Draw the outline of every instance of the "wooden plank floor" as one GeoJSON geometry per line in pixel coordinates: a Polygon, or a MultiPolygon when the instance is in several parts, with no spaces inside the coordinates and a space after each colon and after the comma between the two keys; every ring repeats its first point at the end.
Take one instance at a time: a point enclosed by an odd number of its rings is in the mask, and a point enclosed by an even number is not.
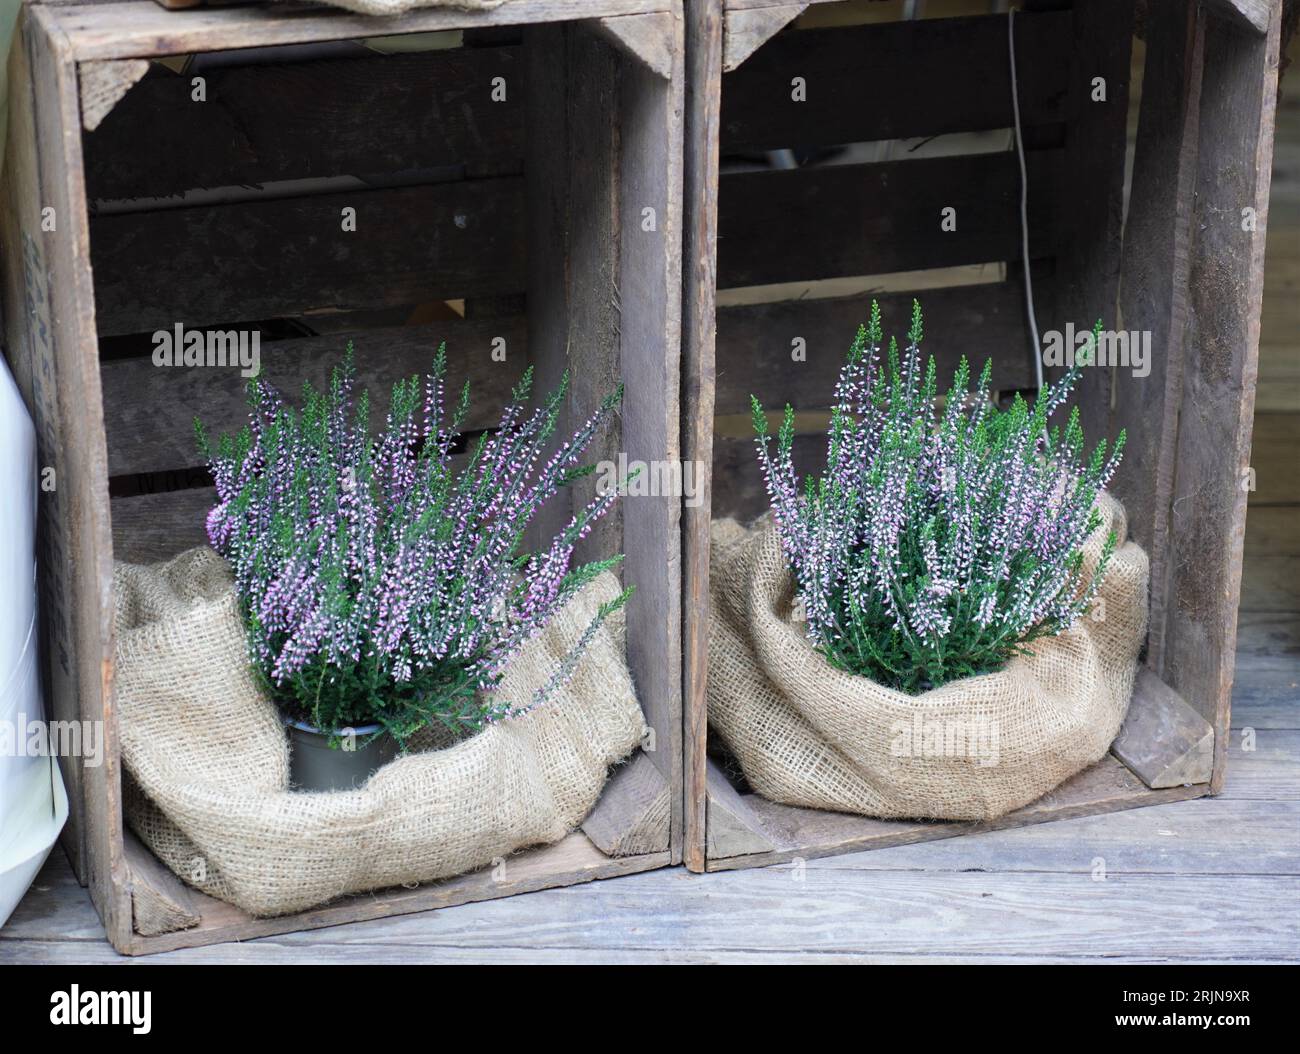
{"type": "MultiPolygon", "coordinates": [[[[1259,478],[1249,517],[1229,774],[1222,797],[759,870],[696,876],[675,869],[391,919],[152,957],[150,962],[769,962],[1300,961],[1300,640],[1300,379],[1300,67],[1292,67],[1278,121],[1254,462],[1259,478]]],[[[95,912],[61,856],[54,857],[0,936],[0,962],[125,962],[105,942],[95,912]]]]}

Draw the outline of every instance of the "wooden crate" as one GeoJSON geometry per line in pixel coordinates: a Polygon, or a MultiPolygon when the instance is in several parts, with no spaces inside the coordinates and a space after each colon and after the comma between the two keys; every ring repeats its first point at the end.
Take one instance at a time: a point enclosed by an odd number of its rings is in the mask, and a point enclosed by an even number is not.
{"type": "MultiPolygon", "coordinates": [[[[1134,13],[1133,0],[1029,0],[1015,19],[1019,91],[1028,167],[1029,265],[1041,328],[1106,326],[1153,333],[1152,373],[1139,382],[1127,370],[1089,369],[1078,390],[1090,439],[1128,428],[1129,445],[1114,489],[1127,504],[1131,533],[1152,557],[1151,630],[1128,721],[1107,758],[1041,800],[993,824],[891,822],[775,804],[748,790],[734,768],[708,754],[706,696],[710,517],[758,514],[767,504],[745,420],[750,391],[824,414],[847,345],[876,291],[893,332],[904,329],[912,296],[920,298],[941,370],[951,371],[958,354],[994,361],[995,384],[1032,389],[1035,374],[1023,303],[1019,168],[1013,146],[1006,13],[948,17],[904,21],[905,4],[693,0],[687,3],[686,286],[683,307],[687,456],[713,465],[711,494],[701,507],[685,510],[687,865],[697,871],[754,866],[1214,794],[1223,787],[1247,489],[1280,30],[1279,3],[1150,1],[1139,29],[1145,39],[1144,78],[1127,220],[1124,209],[1126,118],[1134,13]],[[791,148],[806,156],[856,143],[857,163],[791,165],[791,148]],[[957,232],[940,230],[941,208],[957,209],[957,232]],[[792,339],[806,341],[806,363],[791,364],[792,339]],[[1105,77],[1106,101],[1091,100],[1095,77],[1105,77]],[[792,101],[794,77],[804,78],[806,102],[792,101]]],[[[824,457],[824,434],[798,437],[795,458],[806,472],[824,457]]]]}
{"type": "Polygon", "coordinates": [[[630,498],[591,538],[590,553],[626,551],[625,577],[639,588],[628,607],[628,657],[654,740],[614,777],[582,832],[488,870],[412,889],[378,891],[284,918],[258,920],[182,886],[124,829],[114,697],[113,558],[159,559],[202,541],[201,515],[212,496],[191,441],[194,414],[224,431],[243,418],[238,369],[162,369],[152,365],[150,333],[181,323],[193,329],[256,328],[266,375],[292,390],[307,375],[319,382],[353,340],[361,379],[374,388],[428,367],[439,340],[448,342],[450,381],[474,380],[474,430],[492,427],[497,406],[529,362],[547,390],[567,367],[574,378],[566,413],[576,424],[620,377],[628,388],[618,423],[592,459],[679,460],[680,206],[683,25],[679,0],[516,0],[487,12],[434,9],[380,21],[333,11],[246,7],[174,12],[139,2],[25,7],[11,60],[4,241],[6,354],[39,427],[41,464],[54,469],[58,487],[41,501],[40,578],[49,712],[61,720],[103,721],[107,759],[97,769],[63,759],[73,810],[63,841],[118,950],[139,953],[337,924],[657,868],[682,859],[679,501],[672,497],[630,498]],[[392,38],[418,33],[425,51],[393,50],[392,38]],[[355,232],[342,231],[341,215],[355,208],[355,232]],[[196,76],[204,79],[206,102],[192,101],[196,76]],[[382,33],[383,53],[359,42],[382,33]]]}

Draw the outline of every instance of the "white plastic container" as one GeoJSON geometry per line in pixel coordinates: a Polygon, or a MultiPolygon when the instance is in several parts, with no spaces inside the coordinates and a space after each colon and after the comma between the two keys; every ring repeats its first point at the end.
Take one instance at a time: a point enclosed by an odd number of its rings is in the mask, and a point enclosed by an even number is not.
{"type": "Polygon", "coordinates": [[[0,836],[0,927],[6,921],[43,865],[67,817],[67,799],[56,759],[28,751],[24,730],[44,720],[37,661],[35,531],[37,484],[35,431],[6,363],[0,357],[0,724],[0,836]]]}

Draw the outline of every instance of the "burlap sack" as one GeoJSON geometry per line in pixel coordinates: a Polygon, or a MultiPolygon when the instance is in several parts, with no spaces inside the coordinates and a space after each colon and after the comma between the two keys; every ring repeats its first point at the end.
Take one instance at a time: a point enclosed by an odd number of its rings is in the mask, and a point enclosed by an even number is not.
{"type": "MultiPolygon", "coordinates": [[[[243,633],[226,565],[211,549],[194,549],[162,565],[116,567],[116,700],[127,789],[124,799],[127,823],[173,871],[196,887],[262,917],[302,910],[344,894],[436,879],[478,868],[516,849],[560,840],[583,820],[598,798],[610,767],[637,747],[645,727],[623,654],[621,611],[606,621],[567,685],[535,712],[495,725],[447,749],[410,754],[382,768],[358,791],[308,794],[288,791],[288,745],[280,718],[249,672],[243,633]]],[[[572,601],[511,663],[501,690],[511,700],[526,703],[588,624],[599,603],[617,596],[617,582],[608,573],[572,601]]]]}
{"type": "Polygon", "coordinates": [[[791,617],[795,587],[770,518],[748,531],[730,519],[713,524],[707,719],[737,758],[752,788],[769,799],[786,804],[890,818],[989,820],[1029,803],[1104,756],[1120,728],[1132,692],[1137,656],[1146,631],[1148,564],[1145,552],[1127,539],[1123,506],[1104,493],[1099,502],[1106,522],[1085,544],[1085,564],[1095,567],[1108,526],[1114,528],[1119,543],[1099,595],[1103,603],[1064,634],[1034,642],[1032,656],[1015,657],[1002,670],[910,696],[833,668],[805,639],[803,623],[791,617]]]}

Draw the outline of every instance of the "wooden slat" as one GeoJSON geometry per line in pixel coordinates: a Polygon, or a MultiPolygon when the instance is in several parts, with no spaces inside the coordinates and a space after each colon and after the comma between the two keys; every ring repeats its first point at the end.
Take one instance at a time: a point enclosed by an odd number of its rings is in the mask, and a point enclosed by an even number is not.
{"type": "Polygon", "coordinates": [[[206,518],[216,499],[216,488],[205,487],[184,490],[111,499],[113,555],[116,560],[144,564],[161,562],[194,547],[208,544],[205,527],[206,518]]]}
{"type": "Polygon", "coordinates": [[[1245,609],[1239,613],[1237,661],[1234,672],[1232,707],[1233,728],[1300,729],[1300,706],[1295,705],[1300,696],[1300,613],[1253,612],[1245,609]]]}
{"type": "MultiPolygon", "coordinates": [[[[357,391],[369,390],[374,428],[382,426],[392,384],[399,378],[427,374],[440,342],[446,341],[448,360],[446,405],[453,405],[465,380],[471,383],[470,412],[463,426],[466,431],[493,428],[528,362],[524,319],[463,320],[267,342],[260,345],[262,376],[296,402],[306,380],[324,391],[349,342],[353,345],[357,370],[357,391]],[[493,340],[506,340],[506,362],[493,361],[493,340]]],[[[164,471],[201,465],[194,434],[194,418],[200,417],[213,437],[235,431],[247,421],[246,381],[238,367],[158,367],[147,357],[106,361],[101,366],[111,476],[164,471]]]]}
{"type": "Polygon", "coordinates": [[[429,300],[517,293],[524,289],[523,183],[521,178],[506,178],[101,216],[91,222],[91,253],[96,280],[96,323],[101,336],[169,328],[178,321],[188,326],[355,308],[419,303],[429,300]],[[356,209],[356,231],[342,230],[343,208],[356,209]]]}
{"type": "Polygon", "coordinates": [[[784,27],[806,10],[808,2],[800,2],[769,5],[759,8],[735,8],[728,3],[724,22],[722,44],[722,67],[724,71],[731,71],[737,68],[784,27]]]}
{"type": "Polygon", "coordinates": [[[1236,800],[1276,801],[1283,800],[1300,801],[1300,731],[1282,728],[1261,729],[1248,738],[1241,730],[1234,730],[1231,735],[1223,737],[1225,749],[1229,757],[1224,788],[1221,792],[1225,798],[1236,800]]]}
{"type": "Polygon", "coordinates": [[[1266,34],[1273,11],[1280,7],[1282,0],[1203,0],[1207,9],[1239,27],[1245,28],[1260,35],[1266,34]]]}
{"type": "MultiPolygon", "coordinates": [[[[528,156],[530,218],[528,284],[529,352],[543,380],[570,369],[572,385],[562,429],[582,422],[621,378],[627,390],[618,418],[589,450],[589,461],[625,454],[629,462],[676,462],[679,458],[681,164],[681,70],[676,66],[668,82],[636,60],[621,55],[603,37],[583,27],[544,27],[528,29],[529,74],[528,156]],[[644,226],[646,208],[653,210],[653,227],[644,226]]],[[[682,846],[681,743],[680,496],[676,495],[626,496],[581,550],[586,558],[626,553],[620,573],[637,588],[627,607],[627,656],[654,739],[645,750],[673,791],[670,854],[678,863],[682,846]]],[[[594,478],[575,488],[576,503],[593,494],[594,478]]],[[[674,54],[681,55],[681,21],[674,23],[674,54]]],[[[555,526],[545,515],[537,525],[542,532],[555,526]]]]}
{"type": "MultiPolygon", "coordinates": [[[[618,365],[627,390],[621,416],[623,449],[631,461],[672,466],[681,461],[682,199],[684,29],[680,17],[673,22],[674,72],[667,83],[644,67],[623,61],[618,114],[619,172],[619,271],[614,291],[597,286],[583,293],[586,298],[616,298],[619,347],[618,365]],[[646,208],[654,211],[653,230],[646,224],[646,208]]],[[[627,608],[627,655],[647,719],[656,732],[655,749],[649,754],[673,790],[671,821],[671,860],[680,864],[683,848],[682,581],[681,494],[631,497],[623,502],[624,575],[638,587],[627,608]]],[[[597,363],[589,334],[577,345],[590,363],[597,363]]],[[[572,266],[591,250],[578,243],[572,266]]]]}
{"type": "MultiPolygon", "coordinates": [[[[557,363],[569,371],[571,388],[562,427],[576,428],[620,382],[630,383],[620,348],[620,274],[619,239],[626,217],[620,214],[629,188],[620,176],[619,105],[625,104],[634,63],[624,60],[602,35],[588,28],[568,27],[567,149],[559,158],[566,196],[564,213],[558,218],[566,227],[562,252],[537,252],[543,266],[558,266],[570,284],[564,303],[565,345],[558,349],[557,363]]],[[[624,529],[626,502],[619,502],[596,526],[575,553],[579,559],[601,558],[625,550],[624,529]]],[[[593,443],[587,456],[591,461],[614,460],[626,446],[627,419],[644,403],[646,393],[633,390],[617,419],[593,443]]],[[[581,508],[597,496],[595,477],[580,481],[573,489],[574,508],[581,508]]],[[[650,246],[642,240],[632,252],[640,260],[650,246]]],[[[652,305],[629,304],[629,313],[652,305]]],[[[548,53],[542,52],[541,62],[551,61],[548,53]]]]}
{"type": "MultiPolygon", "coordinates": [[[[58,479],[64,458],[52,333],[53,327],[49,246],[41,226],[42,192],[33,70],[25,30],[15,36],[8,61],[8,141],[1,189],[4,194],[4,223],[0,245],[3,254],[5,355],[36,429],[38,464],[43,468],[54,467],[58,479]]],[[[70,492],[58,487],[37,503],[37,550],[43,703],[46,715],[52,719],[79,720],[81,716],[77,697],[71,580],[65,571],[70,560],[68,513],[70,492]]],[[[60,767],[69,797],[69,820],[59,837],[78,877],[84,882],[87,876],[84,768],[75,758],[60,758],[60,767]]]]}
{"type": "MultiPolygon", "coordinates": [[[[209,485],[116,497],[111,500],[113,559],[136,563],[153,563],[163,561],[196,546],[207,545],[206,518],[216,500],[216,490],[209,485]]],[[[449,459],[450,471],[458,473],[469,465],[470,454],[456,454],[449,459]]]]}
{"type": "Polygon", "coordinates": [[[124,848],[129,871],[132,906],[132,926],[135,933],[148,936],[168,933],[198,925],[202,921],[195,906],[192,892],[147,849],[132,832],[127,831],[124,840],[124,848]]]}
{"type": "Polygon", "coordinates": [[[398,20],[378,22],[374,16],[342,12],[324,6],[311,12],[276,4],[255,7],[207,8],[174,15],[150,0],[129,0],[124,2],[51,7],[57,16],[54,23],[65,33],[76,60],[189,54],[195,52],[343,40],[387,34],[514,26],[671,10],[671,0],[513,0],[488,9],[468,11],[447,5],[408,11],[398,20]]]}
{"type": "Polygon", "coordinates": [[[458,877],[409,889],[397,888],[347,898],[303,913],[266,919],[254,919],[236,907],[195,892],[191,897],[203,920],[198,926],[177,932],[150,937],[136,935],[126,950],[130,954],[152,954],[159,951],[307,930],[497,898],[530,891],[577,884],[662,867],[668,863],[668,852],[616,858],[605,857],[582,833],[573,833],[554,845],[531,850],[506,858],[503,869],[487,868],[458,877]]]}
{"type": "Polygon", "coordinates": [[[1300,413],[1262,413],[1255,416],[1249,464],[1255,471],[1254,480],[1255,490],[1248,493],[1249,505],[1267,505],[1300,504],[1300,473],[1296,469],[1296,455],[1300,447],[1300,413]]]}
{"type": "Polygon", "coordinates": [[[1214,730],[1212,726],[1146,667],[1139,671],[1124,723],[1110,750],[1151,789],[1209,783],[1213,759],[1214,730]]]}
{"type": "Polygon", "coordinates": [[[1124,459],[1112,484],[1115,492],[1127,506],[1130,533],[1151,557],[1150,620],[1147,664],[1158,672],[1162,669],[1168,574],[1166,555],[1188,317],[1187,288],[1200,98],[1203,30],[1196,7],[1176,0],[1155,0],[1148,13],[1146,59],[1127,225],[1122,256],[1121,310],[1125,328],[1151,332],[1153,352],[1151,375],[1141,380],[1134,378],[1116,387],[1113,420],[1130,431],[1124,459]]]}
{"type": "Polygon", "coordinates": [[[523,158],[521,49],[509,46],[217,68],[205,71],[206,101],[192,101],[191,77],[158,66],[123,98],[86,140],[87,190],[92,199],[160,197],[195,188],[236,186],[278,180],[386,173],[467,165],[476,176],[518,171],[523,158]],[[495,77],[506,79],[505,101],[491,98],[495,77]]]}
{"type": "Polygon", "coordinates": [[[93,132],[135,83],[148,72],[150,63],[141,59],[132,59],[84,63],[79,68],[81,122],[87,132],[93,132]]]}
{"type": "MultiPolygon", "coordinates": [[[[689,463],[707,467],[712,465],[716,327],[716,256],[720,91],[723,27],[723,0],[686,0],[685,48],[687,60],[684,151],[684,207],[682,329],[682,376],[683,458],[689,463]]],[[[707,727],[706,688],[708,651],[709,575],[712,471],[704,471],[702,475],[701,503],[682,509],[683,561],[682,597],[684,690],[684,861],[689,870],[701,873],[705,868],[707,727]]]]}
{"type": "Polygon", "coordinates": [[[1300,611],[1300,560],[1292,555],[1259,555],[1248,558],[1243,564],[1241,610],[1289,612],[1300,611]]]}
{"type": "MultiPolygon", "coordinates": [[[[754,440],[747,438],[715,437],[713,444],[712,510],[715,518],[731,517],[746,522],[768,511],[769,501],[759,466],[754,440]]],[[[796,435],[793,447],[794,466],[801,478],[811,472],[823,472],[825,467],[826,441],[825,435],[796,435]]]]}
{"type": "Polygon", "coordinates": [[[809,869],[850,871],[969,872],[1047,872],[1095,877],[1100,857],[1106,876],[1168,875],[1177,883],[1193,875],[1300,874],[1300,846],[1294,833],[1300,828],[1300,802],[1244,802],[1205,797],[1190,801],[981,834],[977,837],[937,840],[809,861],[809,869]]]}
{"type": "MultiPolygon", "coordinates": [[[[1112,879],[1092,881],[1085,873],[892,870],[870,875],[810,865],[799,873],[789,867],[716,877],[711,883],[684,881],[673,872],[638,875],[573,894],[558,890],[459,910],[452,915],[408,916],[354,927],[175,953],[159,959],[159,965],[279,963],[294,969],[317,963],[576,964],[600,967],[626,963],[945,964],[961,961],[981,964],[1178,964],[1191,973],[1210,963],[1295,962],[1295,913],[1278,909],[1300,893],[1300,883],[1292,874],[1199,874],[1193,865],[1184,874],[1127,874],[1127,841],[1101,854],[1112,879]]],[[[15,963],[76,965],[115,961],[105,945],[50,937],[14,943],[7,959],[15,963]]],[[[1197,826],[1185,840],[1192,845],[1203,828],[1197,826]]],[[[1234,839],[1219,855],[1230,856],[1234,839]]]]}
{"type": "Polygon", "coordinates": [[[55,510],[45,525],[48,558],[43,569],[44,603],[57,596],[69,634],[66,640],[47,638],[44,645],[58,655],[60,670],[52,690],[57,718],[102,722],[103,765],[83,766],[86,878],[110,939],[120,946],[130,938],[131,917],[120,803],[120,756],[113,696],[112,559],[107,497],[107,466],[100,386],[81,143],[82,135],[76,69],[63,38],[47,26],[49,8],[24,8],[19,48],[28,47],[36,96],[36,147],[41,173],[41,203],[53,208],[58,218],[58,236],[39,235],[46,258],[51,326],[40,347],[33,347],[33,367],[47,391],[35,399],[43,429],[52,429],[53,449],[39,452],[43,463],[57,466],[55,510]]]}
{"type": "Polygon", "coordinates": [[[707,821],[706,853],[708,859],[767,852],[776,848],[763,832],[760,819],[752,813],[747,800],[732,787],[719,767],[711,761],[707,763],[707,787],[706,791],[707,821]]]}
{"type": "Polygon", "coordinates": [[[612,41],[626,54],[660,77],[671,78],[676,60],[674,22],[678,17],[672,12],[659,12],[645,14],[598,18],[585,23],[588,28],[612,41]]]}
{"type": "Polygon", "coordinates": [[[745,801],[762,821],[763,832],[779,846],[772,852],[709,860],[709,871],[762,866],[789,861],[890,846],[1089,815],[1197,797],[1207,792],[1205,786],[1151,791],[1115,757],[1109,755],[1038,801],[991,823],[889,821],[775,804],[757,795],[746,796],[745,801]]]}
{"type": "MultiPolygon", "coordinates": [[[[542,26],[525,29],[526,120],[527,222],[526,242],[534,248],[527,260],[528,339],[539,383],[553,389],[568,368],[569,325],[568,312],[569,278],[565,265],[570,173],[566,161],[570,147],[568,112],[568,39],[562,27],[542,26]]],[[[530,527],[529,544],[538,548],[547,536],[555,536],[573,510],[568,496],[543,508],[530,527]]],[[[566,405],[559,425],[566,429],[571,421],[571,411],[566,405]]]]}
{"type": "MultiPolygon", "coordinates": [[[[1020,259],[1019,172],[1014,154],[1000,153],[780,171],[737,173],[722,176],[719,196],[718,286],[726,288],[1020,259]],[[957,209],[956,231],[941,230],[942,210],[948,207],[957,209]]],[[[1031,255],[1036,258],[1053,252],[1059,151],[1041,151],[1029,155],[1031,255]]]]}
{"type": "MultiPolygon", "coordinates": [[[[941,386],[950,380],[961,356],[965,354],[976,376],[986,359],[993,359],[993,385],[1005,389],[1033,388],[1034,379],[1032,343],[1027,333],[1022,290],[1016,282],[1004,282],[940,289],[821,299],[805,299],[723,307],[717,311],[717,414],[749,413],[751,392],[775,409],[788,402],[797,409],[829,408],[835,383],[858,327],[869,319],[871,300],[879,300],[887,333],[905,333],[914,297],[923,307],[927,337],[923,350],[936,356],[941,386]],[[804,340],[807,361],[791,360],[794,339],[804,340]]],[[[1049,279],[1038,282],[1035,294],[1050,297],[1049,279]]]]}
{"type": "MultiPolygon", "coordinates": [[[[1247,517],[1244,550],[1247,568],[1253,559],[1258,557],[1281,556],[1291,557],[1300,556],[1300,505],[1284,505],[1280,506],[1254,506],[1250,508],[1247,517]]],[[[1243,586],[1243,602],[1250,595],[1243,586]]],[[[1294,609],[1300,612],[1300,604],[1294,609]]]]}
{"type": "Polygon", "coordinates": [[[663,775],[644,752],[637,752],[631,760],[617,767],[604,789],[598,802],[581,825],[582,832],[607,856],[618,857],[668,851],[670,842],[670,821],[672,793],[663,775]]]}
{"type": "MultiPolygon", "coordinates": [[[[1005,15],[905,21],[780,33],[722,79],[722,150],[737,152],[894,139],[1010,127],[1013,123],[1005,15]],[[792,77],[803,76],[807,87],[806,102],[792,99],[792,77]]],[[[1021,14],[1016,20],[1018,69],[1023,123],[1028,126],[1060,122],[1067,118],[1070,24],[1068,11],[1021,14]]]]}
{"type": "Polygon", "coordinates": [[[1216,727],[1214,791],[1223,788],[1247,494],[1241,483],[1250,455],[1259,334],[1280,40],[1280,4],[1265,37],[1219,30],[1206,32],[1190,272],[1190,342],[1181,403],[1168,561],[1173,578],[1166,627],[1164,680],[1216,727]],[[1256,209],[1257,230],[1243,230],[1242,207],[1256,209]]]}

